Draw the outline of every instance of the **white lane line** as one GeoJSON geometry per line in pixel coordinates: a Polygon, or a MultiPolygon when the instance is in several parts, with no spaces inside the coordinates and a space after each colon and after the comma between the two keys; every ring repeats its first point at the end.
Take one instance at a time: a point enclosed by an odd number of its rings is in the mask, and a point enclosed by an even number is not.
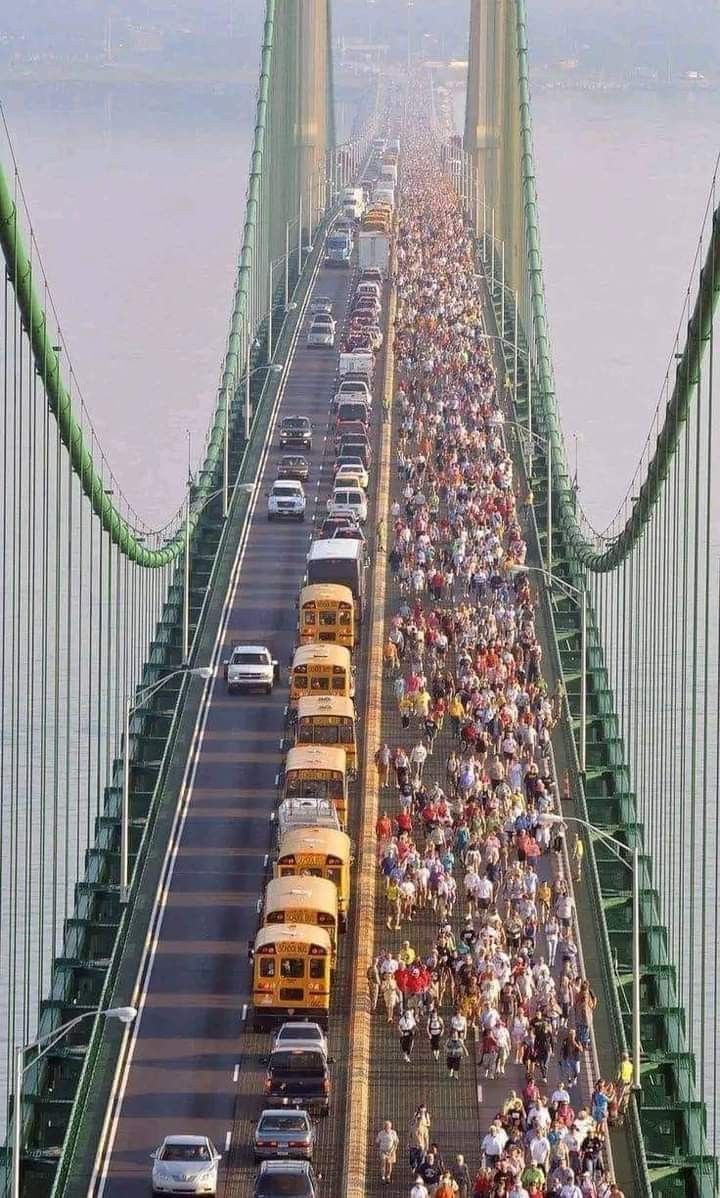
{"type": "Polygon", "coordinates": [[[280,739],[279,744],[279,749],[281,750],[283,749],[284,741],[283,739],[280,739]]]}
{"type": "Polygon", "coordinates": [[[263,902],[262,898],[258,898],[256,906],[256,910],[258,914],[259,914],[262,908],[262,902],[263,902]]]}
{"type": "Polygon", "coordinates": [[[242,1009],[241,1018],[243,1022],[247,1019],[248,1007],[248,1003],[244,1003],[242,1009]]]}
{"type": "Polygon", "coordinates": [[[239,1063],[236,1063],[234,1068],[233,1077],[233,1083],[237,1083],[239,1079],[239,1073],[240,1067],[239,1063]]]}
{"type": "Polygon", "coordinates": [[[231,1130],[227,1130],[225,1137],[225,1151],[228,1152],[230,1148],[231,1142],[231,1130]]]}
{"type": "Polygon", "coordinates": [[[482,1107],[483,1099],[483,1089],[481,1084],[477,1084],[477,1095],[478,1105],[482,1107]]]}
{"type": "Polygon", "coordinates": [[[276,787],[279,785],[279,780],[280,776],[278,772],[275,777],[275,783],[274,783],[276,787]]]}
{"type": "Polygon", "coordinates": [[[264,868],[266,868],[268,864],[269,858],[269,854],[265,854],[263,864],[264,868]]]}
{"type": "MultiPolygon", "coordinates": [[[[263,480],[268,462],[279,411],[287,392],[287,387],[300,335],[300,321],[290,345],[285,367],[270,415],[256,475],[256,485],[247,510],[211,656],[213,676],[206,681],[193,732],[194,751],[189,754],[163,862],[161,878],[156,895],[145,946],[133,989],[133,1004],[139,1012],[132,1025],[126,1025],[96,1153],[88,1194],[102,1198],[105,1189],[130,1071],[141,1026],[169,893],[194,787],[200,750],[204,740],[211,704],[214,679],[230,617],[237,595],[242,570],[263,480]]],[[[321,267],[318,259],[304,302],[308,303],[321,267]]]]}

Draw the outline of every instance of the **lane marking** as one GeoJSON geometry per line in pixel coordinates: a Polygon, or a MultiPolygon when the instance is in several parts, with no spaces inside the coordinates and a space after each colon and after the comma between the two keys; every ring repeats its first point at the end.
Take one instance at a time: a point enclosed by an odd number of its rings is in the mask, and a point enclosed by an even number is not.
{"type": "Polygon", "coordinates": [[[236,1063],[234,1068],[233,1075],[233,1083],[237,1083],[239,1079],[239,1075],[240,1067],[239,1063],[236,1063]]]}
{"type": "Polygon", "coordinates": [[[227,1130],[225,1137],[225,1150],[226,1154],[229,1151],[231,1143],[231,1130],[227,1130]]]}
{"type": "Polygon", "coordinates": [[[248,1004],[244,1002],[242,1009],[241,1018],[243,1022],[246,1021],[248,1012],[248,1004]]]}
{"type": "MultiPolygon", "coordinates": [[[[248,506],[210,660],[214,673],[206,680],[194,728],[191,749],[187,759],[144,948],[133,990],[133,1004],[139,1012],[132,1024],[125,1026],[110,1094],[100,1135],[88,1194],[102,1198],[106,1185],[126,1089],[146,1003],[169,893],[194,787],[200,751],[204,741],[217,671],[231,613],[234,608],[244,561],[271,449],[279,412],[287,391],[288,382],[295,360],[303,313],[301,312],[289,349],[284,370],[271,412],[255,479],[255,485],[248,506]]],[[[318,258],[304,300],[305,311],[315,286],[322,263],[318,258]]]]}
{"type": "Polygon", "coordinates": [[[274,784],[276,788],[279,784],[279,780],[280,776],[278,772],[275,777],[275,781],[274,784]]]}
{"type": "Polygon", "coordinates": [[[483,1101],[483,1089],[481,1084],[477,1084],[477,1095],[478,1105],[482,1107],[483,1101]]]}
{"type": "Polygon", "coordinates": [[[266,869],[268,864],[269,858],[269,854],[265,853],[263,865],[266,869]]]}
{"type": "Polygon", "coordinates": [[[256,906],[256,910],[258,914],[261,912],[263,900],[261,896],[260,898],[258,898],[256,906]]]}

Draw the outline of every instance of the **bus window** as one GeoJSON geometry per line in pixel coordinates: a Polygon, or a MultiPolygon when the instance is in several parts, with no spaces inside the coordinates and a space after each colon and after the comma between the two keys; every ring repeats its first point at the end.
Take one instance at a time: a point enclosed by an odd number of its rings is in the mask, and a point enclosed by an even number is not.
{"type": "Polygon", "coordinates": [[[281,962],[281,977],[286,978],[299,979],[304,977],[304,958],[283,958],[281,962]]]}
{"type": "Polygon", "coordinates": [[[316,613],[306,608],[303,614],[303,621],[306,627],[311,627],[315,626],[316,620],[316,613]]]}
{"type": "Polygon", "coordinates": [[[326,627],[335,627],[337,622],[336,617],[336,612],[331,610],[329,610],[320,612],[320,625],[326,627]]]}
{"type": "MultiPolygon", "coordinates": [[[[330,688],[330,680],[328,677],[318,676],[314,676],[311,678],[310,689],[314,692],[327,692],[330,688]]],[[[338,681],[339,683],[339,688],[344,690],[344,679],[333,680],[334,687],[338,681]]]]}
{"type": "Polygon", "coordinates": [[[325,876],[337,886],[339,887],[341,882],[342,871],[340,866],[326,866],[325,871],[325,876]]]}
{"type": "Polygon", "coordinates": [[[322,980],[325,976],[325,971],[326,967],[324,959],[319,959],[311,958],[309,962],[309,978],[312,980],[322,980]]]}
{"type": "Polygon", "coordinates": [[[344,693],[345,691],[345,677],[332,677],[332,689],[344,693]]]}
{"type": "Polygon", "coordinates": [[[265,978],[275,978],[275,962],[274,958],[260,957],[260,977],[265,978]]]}

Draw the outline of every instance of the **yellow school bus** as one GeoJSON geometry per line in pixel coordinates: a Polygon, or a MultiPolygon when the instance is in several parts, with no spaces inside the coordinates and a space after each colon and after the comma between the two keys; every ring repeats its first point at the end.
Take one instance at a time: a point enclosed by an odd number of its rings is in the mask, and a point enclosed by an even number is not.
{"type": "Polygon", "coordinates": [[[322,877],[307,876],[303,877],[279,876],[267,883],[264,899],[263,923],[268,926],[272,924],[309,924],[323,927],[329,934],[335,955],[337,948],[338,916],[338,891],[333,882],[322,877]]]}
{"type": "Polygon", "coordinates": [[[331,965],[333,952],[329,934],[325,929],[309,924],[272,924],[260,928],[251,949],[253,968],[252,1022],[255,1031],[264,1031],[289,1019],[309,1018],[327,1027],[331,985],[331,965]]]}
{"type": "Polygon", "coordinates": [[[295,651],[290,676],[290,709],[294,712],[301,697],[312,694],[330,694],[352,698],[354,694],[354,678],[351,657],[349,649],[340,644],[312,643],[299,646],[295,651]]]}
{"type": "Polygon", "coordinates": [[[326,878],[336,886],[338,898],[339,926],[341,931],[346,930],[350,898],[351,841],[346,833],[335,829],[318,827],[314,828],[298,828],[287,832],[281,839],[275,869],[277,878],[300,877],[326,878]]]}
{"type": "Polygon", "coordinates": [[[352,699],[324,695],[312,696],[299,699],[295,729],[296,745],[311,745],[334,746],[344,749],[346,753],[348,770],[351,774],[356,770],[357,750],[355,709],[352,699]]]}
{"type": "Polygon", "coordinates": [[[334,804],[343,828],[347,821],[348,787],[347,759],[344,749],[312,745],[295,746],[289,750],[286,758],[282,798],[304,798],[308,797],[329,798],[334,804]]]}
{"type": "Polygon", "coordinates": [[[340,644],[352,651],[356,642],[354,600],[352,593],[348,587],[336,584],[312,584],[302,588],[299,599],[299,640],[301,644],[320,642],[340,644]]]}

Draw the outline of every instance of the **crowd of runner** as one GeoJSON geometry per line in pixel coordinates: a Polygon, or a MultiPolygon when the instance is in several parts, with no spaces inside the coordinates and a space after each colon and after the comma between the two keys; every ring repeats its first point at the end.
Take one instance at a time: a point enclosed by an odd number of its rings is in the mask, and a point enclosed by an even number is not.
{"type": "MultiPolygon", "coordinates": [[[[477,1053],[479,1079],[508,1078],[507,1097],[477,1142],[449,1162],[433,1139],[433,1112],[420,1105],[408,1127],[381,1126],[376,1141],[383,1184],[408,1186],[411,1198],[610,1198],[622,1198],[620,1189],[608,1179],[604,1155],[607,1121],[620,1117],[632,1076],[625,1058],[617,1082],[593,1081],[590,1035],[596,998],[581,971],[563,825],[552,818],[557,808],[549,745],[561,698],[544,684],[528,574],[523,571],[526,547],[503,429],[491,344],[483,334],[481,295],[470,236],[431,146],[407,144],[396,256],[397,293],[395,425],[398,481],[386,549],[397,604],[384,648],[385,671],[403,730],[402,744],[379,744],[375,758],[381,810],[377,825],[377,858],[385,896],[387,940],[367,974],[371,1006],[397,1029],[399,1060],[410,1066],[415,1055],[429,1052],[454,1083],[477,1053]],[[413,934],[420,924],[433,927],[434,944],[420,944],[413,934]]],[[[582,845],[577,842],[574,870],[580,879],[582,845]]]]}

